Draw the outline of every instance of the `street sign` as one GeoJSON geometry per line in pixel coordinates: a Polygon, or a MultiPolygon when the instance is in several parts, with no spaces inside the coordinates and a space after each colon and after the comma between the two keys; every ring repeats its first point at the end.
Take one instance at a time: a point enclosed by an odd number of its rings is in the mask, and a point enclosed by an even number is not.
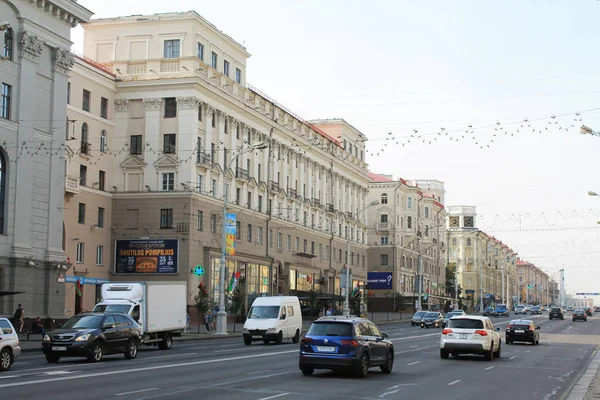
{"type": "Polygon", "coordinates": [[[200,277],[204,274],[204,270],[202,266],[201,265],[197,265],[195,269],[192,269],[192,271],[190,271],[198,277],[200,277]]]}
{"type": "Polygon", "coordinates": [[[57,280],[58,283],[65,283],[65,278],[63,274],[62,273],[58,275],[57,280]]]}

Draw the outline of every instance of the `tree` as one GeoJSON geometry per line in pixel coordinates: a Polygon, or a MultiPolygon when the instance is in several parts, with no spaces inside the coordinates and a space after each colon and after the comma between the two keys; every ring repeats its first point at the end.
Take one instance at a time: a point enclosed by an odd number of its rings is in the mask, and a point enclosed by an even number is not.
{"type": "Polygon", "coordinates": [[[203,315],[207,313],[207,312],[211,307],[211,302],[207,291],[202,282],[198,285],[198,294],[194,298],[196,302],[196,309],[198,310],[199,314],[203,315]]]}
{"type": "Polygon", "coordinates": [[[456,263],[448,263],[446,267],[445,276],[445,282],[444,286],[446,290],[446,294],[451,297],[455,298],[455,291],[456,269],[456,263]]]}
{"type": "Polygon", "coordinates": [[[351,294],[349,297],[349,305],[350,313],[353,315],[360,315],[361,304],[363,304],[363,301],[362,296],[360,291],[356,291],[356,292],[351,294]]]}
{"type": "Polygon", "coordinates": [[[234,327],[233,329],[235,333],[236,328],[236,324],[237,316],[243,311],[245,296],[245,294],[241,284],[237,284],[233,291],[228,294],[230,302],[228,304],[228,312],[234,316],[234,327]]]}

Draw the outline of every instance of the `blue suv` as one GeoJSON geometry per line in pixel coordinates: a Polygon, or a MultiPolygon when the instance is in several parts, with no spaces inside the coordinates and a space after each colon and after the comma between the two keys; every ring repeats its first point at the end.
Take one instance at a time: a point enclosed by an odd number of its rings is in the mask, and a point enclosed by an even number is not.
{"type": "Polygon", "coordinates": [[[360,377],[367,377],[369,368],[378,366],[383,373],[391,373],[394,360],[394,347],[387,334],[380,332],[376,325],[367,319],[354,316],[345,317],[341,316],[331,316],[320,318],[313,322],[305,336],[301,341],[299,361],[299,368],[305,376],[312,375],[315,369],[325,369],[357,372],[360,377]]]}

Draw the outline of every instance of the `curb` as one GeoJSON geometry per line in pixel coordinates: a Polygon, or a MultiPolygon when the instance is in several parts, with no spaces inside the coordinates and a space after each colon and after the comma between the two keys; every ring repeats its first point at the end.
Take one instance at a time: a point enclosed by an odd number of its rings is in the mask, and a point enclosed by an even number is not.
{"type": "Polygon", "coordinates": [[[600,368],[600,352],[598,351],[600,348],[600,344],[594,351],[591,359],[586,369],[579,375],[578,379],[569,389],[563,398],[567,400],[583,400],[586,396],[591,384],[595,378],[600,368]]]}

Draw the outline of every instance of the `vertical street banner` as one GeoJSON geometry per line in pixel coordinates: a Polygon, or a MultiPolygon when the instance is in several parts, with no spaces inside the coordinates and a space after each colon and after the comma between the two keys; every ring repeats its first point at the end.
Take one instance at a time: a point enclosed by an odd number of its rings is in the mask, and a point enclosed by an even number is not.
{"type": "Polygon", "coordinates": [[[226,244],[226,255],[235,256],[235,249],[236,227],[236,215],[231,213],[225,215],[225,222],[226,244]]]}

